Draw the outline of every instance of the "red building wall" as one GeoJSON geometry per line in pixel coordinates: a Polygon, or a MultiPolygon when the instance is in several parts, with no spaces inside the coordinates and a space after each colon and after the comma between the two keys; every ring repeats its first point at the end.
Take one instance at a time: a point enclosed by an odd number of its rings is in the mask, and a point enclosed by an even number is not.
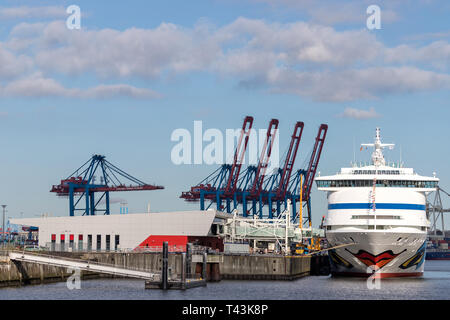
{"type": "Polygon", "coordinates": [[[167,241],[169,245],[169,252],[185,252],[187,243],[192,243],[195,245],[197,245],[209,247],[215,250],[218,249],[221,253],[224,247],[222,239],[215,237],[206,237],[184,236],[172,236],[157,235],[150,236],[138,246],[137,250],[141,249],[145,250],[146,249],[158,251],[162,249],[163,242],[167,241]]]}

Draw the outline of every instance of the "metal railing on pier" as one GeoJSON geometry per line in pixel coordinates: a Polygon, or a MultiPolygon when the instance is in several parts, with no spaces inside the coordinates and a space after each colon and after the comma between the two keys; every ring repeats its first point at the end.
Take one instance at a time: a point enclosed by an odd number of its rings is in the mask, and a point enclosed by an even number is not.
{"type": "Polygon", "coordinates": [[[18,261],[46,265],[76,269],[86,271],[102,273],[135,278],[155,281],[155,280],[161,276],[143,269],[130,267],[122,268],[115,265],[103,263],[97,261],[77,259],[41,254],[25,252],[11,251],[9,254],[9,258],[14,261],[18,261]]]}

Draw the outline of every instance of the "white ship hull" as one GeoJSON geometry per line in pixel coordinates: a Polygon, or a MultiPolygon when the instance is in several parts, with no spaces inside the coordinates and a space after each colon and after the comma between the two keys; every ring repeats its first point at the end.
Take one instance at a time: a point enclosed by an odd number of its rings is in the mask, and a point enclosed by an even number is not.
{"type": "Polygon", "coordinates": [[[435,177],[420,176],[411,168],[386,163],[382,151],[385,147],[393,148],[394,144],[382,144],[380,138],[380,131],[377,127],[374,144],[362,144],[362,147],[374,147],[371,164],[362,166],[354,165],[350,168],[343,168],[335,175],[315,178],[319,190],[327,192],[328,208],[328,216],[325,223],[327,239],[330,245],[340,247],[329,251],[333,275],[368,276],[374,274],[379,277],[423,276],[427,232],[430,226],[426,211],[426,196],[436,190],[439,179],[435,177]]]}
{"type": "Polygon", "coordinates": [[[330,232],[326,234],[328,242],[333,246],[348,243],[354,243],[350,245],[332,250],[329,254],[332,274],[343,276],[371,276],[375,271],[375,277],[385,278],[386,277],[417,277],[423,275],[425,259],[426,233],[403,233],[381,232],[330,232]]]}
{"type": "Polygon", "coordinates": [[[376,269],[378,277],[419,276],[423,274],[427,230],[429,223],[426,217],[425,206],[425,197],[423,193],[410,190],[406,188],[378,188],[377,196],[376,213],[370,208],[371,204],[366,202],[371,193],[371,188],[346,188],[334,192],[328,196],[329,206],[327,223],[328,229],[326,233],[328,242],[332,246],[352,244],[330,252],[332,273],[336,275],[363,276],[370,276],[376,269]]]}

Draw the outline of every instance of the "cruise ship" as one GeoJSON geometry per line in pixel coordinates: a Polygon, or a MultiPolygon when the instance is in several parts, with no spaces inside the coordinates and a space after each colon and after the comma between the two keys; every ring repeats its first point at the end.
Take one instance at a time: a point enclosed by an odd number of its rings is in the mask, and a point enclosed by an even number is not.
{"type": "Polygon", "coordinates": [[[326,237],[330,247],[338,247],[329,251],[332,274],[347,276],[372,276],[380,278],[391,277],[417,277],[423,275],[427,232],[430,226],[426,213],[426,196],[435,190],[439,181],[433,172],[433,177],[421,176],[411,168],[406,168],[401,164],[387,164],[383,154],[383,148],[394,149],[394,144],[381,143],[380,128],[377,128],[374,144],[361,144],[361,148],[374,148],[369,165],[352,164],[351,168],[342,168],[338,174],[329,176],[319,176],[315,179],[319,190],[327,192],[328,206],[328,215],[324,225],[326,226],[326,237]]]}

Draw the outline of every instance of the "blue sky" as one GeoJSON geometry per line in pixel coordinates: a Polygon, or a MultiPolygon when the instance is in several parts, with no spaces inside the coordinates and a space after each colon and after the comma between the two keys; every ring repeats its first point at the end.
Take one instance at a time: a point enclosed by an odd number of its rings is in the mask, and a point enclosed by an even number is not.
{"type": "MultiPolygon", "coordinates": [[[[218,166],[174,166],[169,158],[173,144],[169,136],[177,128],[193,129],[193,120],[202,120],[204,128],[238,128],[246,115],[254,115],[256,128],[265,128],[272,117],[280,120],[280,153],[286,148],[295,121],[305,121],[305,129],[297,165],[301,164],[311,149],[318,126],[326,122],[330,127],[320,166],[322,174],[333,174],[353,159],[353,143],[372,142],[375,126],[381,127],[383,141],[397,143],[397,149],[385,152],[388,159],[398,161],[401,148],[404,162],[425,176],[437,172],[443,190],[450,190],[448,131],[450,91],[450,37],[450,2],[433,0],[389,1],[232,0],[196,1],[39,1],[6,1],[0,4],[0,146],[1,153],[0,186],[1,203],[7,203],[10,217],[30,217],[47,212],[55,215],[66,215],[68,203],[49,193],[51,186],[67,176],[93,154],[104,154],[113,163],[146,182],[164,185],[165,191],[126,193],[113,195],[128,200],[131,212],[144,211],[149,200],[153,210],[162,211],[197,208],[178,199],[179,194],[204,178],[218,166]],[[366,7],[375,3],[381,7],[382,30],[366,29],[366,7]],[[78,5],[82,11],[81,30],[67,30],[65,8],[73,4],[78,5]]],[[[314,224],[318,224],[326,209],[326,196],[313,189],[314,224]]],[[[370,152],[357,150],[357,160],[369,160],[370,152]]],[[[112,209],[118,214],[119,209],[116,203],[112,209]]]]}

